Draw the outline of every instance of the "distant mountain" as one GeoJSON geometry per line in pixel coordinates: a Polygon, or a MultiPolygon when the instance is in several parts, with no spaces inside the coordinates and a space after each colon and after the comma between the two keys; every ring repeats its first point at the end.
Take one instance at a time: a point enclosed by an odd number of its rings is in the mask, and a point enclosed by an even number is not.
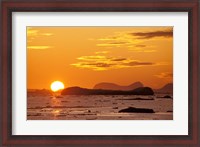
{"type": "Polygon", "coordinates": [[[136,82],[132,84],[127,86],[123,86],[112,83],[108,83],[104,82],[103,83],[99,83],[94,86],[93,89],[97,89],[112,90],[120,90],[127,91],[135,89],[141,87],[143,87],[143,84],[140,82],[136,82]]]}
{"type": "Polygon", "coordinates": [[[159,89],[154,89],[154,92],[157,93],[164,93],[168,94],[168,93],[172,94],[173,92],[173,83],[169,83],[165,85],[161,88],[159,89]]]}
{"type": "Polygon", "coordinates": [[[61,94],[64,95],[153,95],[154,93],[152,89],[148,87],[143,87],[137,88],[133,90],[127,91],[115,90],[111,90],[95,89],[89,89],[78,87],[70,87],[68,88],[67,88],[63,90],[62,90],[61,94]]]}
{"type": "Polygon", "coordinates": [[[28,89],[27,91],[27,95],[30,96],[34,97],[35,96],[51,96],[52,94],[53,93],[49,90],[45,89],[28,89]]]}

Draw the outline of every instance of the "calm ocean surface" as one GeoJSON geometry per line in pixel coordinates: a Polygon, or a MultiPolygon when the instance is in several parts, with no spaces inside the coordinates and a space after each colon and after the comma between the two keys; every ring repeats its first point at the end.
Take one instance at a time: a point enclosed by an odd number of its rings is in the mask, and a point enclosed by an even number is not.
{"type": "Polygon", "coordinates": [[[61,96],[57,97],[51,96],[29,96],[27,100],[27,120],[173,120],[173,99],[163,98],[158,98],[164,96],[164,95],[155,96],[121,95],[68,95],[66,96],[61,96]],[[155,113],[119,113],[119,110],[124,109],[130,107],[145,108],[153,109],[155,113]]]}

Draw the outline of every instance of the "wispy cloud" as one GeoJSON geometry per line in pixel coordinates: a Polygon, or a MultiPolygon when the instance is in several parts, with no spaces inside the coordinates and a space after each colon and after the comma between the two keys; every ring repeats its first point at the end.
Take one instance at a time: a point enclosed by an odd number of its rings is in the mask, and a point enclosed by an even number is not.
{"type": "Polygon", "coordinates": [[[83,56],[76,59],[80,60],[81,61],[76,63],[70,64],[78,68],[90,69],[98,71],[114,69],[127,68],[135,67],[150,66],[156,65],[156,63],[151,62],[147,62],[131,59],[133,58],[121,58],[101,56],[83,56]]]}
{"type": "Polygon", "coordinates": [[[154,52],[157,50],[153,49],[155,50],[150,49],[150,51],[145,51],[149,49],[149,48],[147,44],[145,44],[145,42],[151,39],[158,38],[164,38],[164,39],[173,37],[173,29],[168,27],[167,28],[154,30],[155,31],[133,32],[115,32],[113,35],[102,38],[97,39],[98,43],[96,44],[98,47],[116,48],[117,48],[121,47],[130,49],[134,51],[135,50],[136,50],[135,48],[141,52],[154,52]]]}
{"type": "Polygon", "coordinates": [[[148,62],[134,61],[132,61],[128,63],[124,63],[124,65],[131,66],[141,66],[150,65],[154,65],[156,63],[148,62]]]}
{"type": "Polygon", "coordinates": [[[138,48],[140,49],[136,48],[132,48],[134,49],[129,49],[129,51],[134,52],[148,53],[157,52],[156,50],[152,49],[144,49],[138,48]]]}
{"type": "Polygon", "coordinates": [[[28,44],[27,48],[29,49],[36,50],[43,50],[48,49],[53,47],[54,46],[39,45],[31,44],[31,42],[39,37],[46,37],[54,35],[52,33],[48,33],[44,32],[46,33],[40,32],[41,31],[37,30],[37,27],[27,27],[27,37],[28,41],[27,39],[28,44]]]}
{"type": "Polygon", "coordinates": [[[52,36],[53,34],[48,32],[42,33],[44,32],[39,32],[41,31],[37,30],[36,26],[35,28],[33,27],[28,27],[27,29],[27,33],[28,37],[33,37],[46,36],[52,36]]]}
{"type": "Polygon", "coordinates": [[[95,52],[95,54],[106,54],[110,52],[108,51],[99,51],[95,52]]]}
{"type": "Polygon", "coordinates": [[[72,65],[79,68],[84,68],[91,69],[97,71],[107,70],[109,68],[113,66],[115,66],[115,64],[104,63],[100,62],[93,63],[85,62],[77,62],[79,63],[70,64],[72,65]]]}
{"type": "Polygon", "coordinates": [[[97,39],[98,42],[99,40],[99,43],[97,43],[97,46],[102,47],[127,47],[131,45],[136,44],[142,42],[138,39],[134,39],[131,35],[130,36],[128,32],[115,32],[114,35],[110,36],[105,36],[107,37],[97,39]]]}
{"type": "Polygon", "coordinates": [[[131,33],[129,34],[135,37],[136,35],[137,39],[149,39],[153,38],[158,37],[170,38],[173,37],[173,31],[171,30],[167,30],[163,31],[159,31],[147,32],[137,32],[131,33]]]}
{"type": "Polygon", "coordinates": [[[155,75],[156,77],[161,78],[172,78],[173,77],[173,73],[169,72],[165,72],[155,75]]]}
{"type": "Polygon", "coordinates": [[[50,33],[41,33],[41,35],[46,36],[52,36],[54,34],[50,33]]]}
{"type": "Polygon", "coordinates": [[[26,48],[31,49],[39,50],[43,50],[48,49],[53,47],[51,46],[29,46],[26,48]]]}
{"type": "Polygon", "coordinates": [[[158,51],[154,48],[156,47],[154,46],[139,44],[140,45],[131,46],[129,47],[129,51],[134,52],[150,53],[151,52],[156,52],[158,51]]]}
{"type": "Polygon", "coordinates": [[[30,43],[35,39],[37,39],[39,37],[48,37],[54,35],[51,33],[44,32],[46,33],[40,32],[39,29],[38,31],[36,27],[27,27],[27,40],[28,38],[27,42],[30,43]]]}
{"type": "Polygon", "coordinates": [[[110,61],[124,61],[128,59],[125,58],[115,58],[110,61]]]}
{"type": "Polygon", "coordinates": [[[32,37],[37,35],[39,31],[37,30],[27,29],[27,34],[29,38],[29,36],[32,37]]]}
{"type": "Polygon", "coordinates": [[[97,56],[82,56],[77,58],[78,60],[91,61],[104,60],[108,59],[107,58],[106,56],[95,55],[97,56]]]}
{"type": "Polygon", "coordinates": [[[108,47],[113,47],[111,46],[115,47],[119,47],[123,45],[128,44],[128,42],[119,42],[115,41],[117,42],[113,42],[103,43],[97,44],[97,46],[108,47]]]}
{"type": "Polygon", "coordinates": [[[146,47],[146,45],[140,44],[134,46],[137,47],[142,48],[146,47]]]}

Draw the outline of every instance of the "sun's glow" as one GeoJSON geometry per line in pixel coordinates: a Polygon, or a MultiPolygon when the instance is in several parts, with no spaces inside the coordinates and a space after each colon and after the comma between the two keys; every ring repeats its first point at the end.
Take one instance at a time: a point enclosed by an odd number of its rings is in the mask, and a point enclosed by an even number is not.
{"type": "Polygon", "coordinates": [[[62,82],[58,81],[53,81],[55,82],[52,82],[51,86],[51,90],[55,92],[59,90],[64,89],[64,84],[62,82]]]}

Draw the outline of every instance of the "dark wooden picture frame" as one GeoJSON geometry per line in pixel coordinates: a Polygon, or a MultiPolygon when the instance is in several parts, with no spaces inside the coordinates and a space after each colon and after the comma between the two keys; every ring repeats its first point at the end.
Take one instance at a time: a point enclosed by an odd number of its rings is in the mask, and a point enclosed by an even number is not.
{"type": "Polygon", "coordinates": [[[22,146],[39,145],[43,146],[47,145],[64,146],[138,146],[142,145],[146,146],[153,146],[160,145],[167,146],[171,145],[178,146],[178,145],[185,146],[200,146],[200,142],[199,135],[200,131],[199,102],[200,99],[199,94],[199,40],[199,12],[200,0],[6,0],[1,2],[1,35],[0,70],[1,68],[0,77],[0,107],[1,121],[0,130],[1,128],[0,146],[22,146]],[[189,18],[189,47],[188,45],[189,53],[189,86],[189,93],[188,97],[189,103],[189,135],[153,135],[155,136],[147,135],[138,136],[136,135],[114,135],[110,136],[86,135],[56,135],[43,136],[37,135],[12,135],[12,73],[12,49],[12,12],[188,12],[189,18]]]}

